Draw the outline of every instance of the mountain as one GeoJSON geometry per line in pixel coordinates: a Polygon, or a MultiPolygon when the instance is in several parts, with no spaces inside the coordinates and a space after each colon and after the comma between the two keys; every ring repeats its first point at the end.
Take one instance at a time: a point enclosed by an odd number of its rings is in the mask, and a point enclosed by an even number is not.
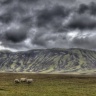
{"type": "Polygon", "coordinates": [[[4,51],[0,51],[0,72],[33,72],[50,73],[79,73],[83,74],[90,73],[95,73],[96,71],[96,52],[94,51],[87,50],[83,49],[78,49],[74,48],[70,49],[57,49],[53,48],[55,49],[39,49],[26,51],[16,52],[4,51]]]}

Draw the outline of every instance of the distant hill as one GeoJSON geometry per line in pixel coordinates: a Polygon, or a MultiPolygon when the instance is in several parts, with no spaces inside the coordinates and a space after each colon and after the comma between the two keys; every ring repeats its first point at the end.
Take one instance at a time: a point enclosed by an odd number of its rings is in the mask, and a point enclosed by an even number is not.
{"type": "Polygon", "coordinates": [[[19,52],[15,52],[15,53],[8,51],[0,51],[0,72],[33,72],[50,73],[79,73],[83,74],[90,73],[95,73],[96,67],[96,52],[94,51],[87,50],[83,49],[37,49],[35,50],[25,51],[19,52]]]}

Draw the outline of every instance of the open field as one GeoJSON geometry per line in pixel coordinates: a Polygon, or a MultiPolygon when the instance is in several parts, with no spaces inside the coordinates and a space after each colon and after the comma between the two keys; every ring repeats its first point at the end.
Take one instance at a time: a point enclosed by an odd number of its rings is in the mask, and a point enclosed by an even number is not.
{"type": "Polygon", "coordinates": [[[95,76],[91,76],[71,75],[49,74],[27,74],[29,73],[24,74],[18,73],[20,74],[12,73],[0,73],[0,96],[96,96],[96,78],[95,76]],[[25,83],[19,84],[14,84],[14,79],[16,78],[20,78],[23,77],[32,78],[34,79],[34,83],[29,85],[25,83]]]}

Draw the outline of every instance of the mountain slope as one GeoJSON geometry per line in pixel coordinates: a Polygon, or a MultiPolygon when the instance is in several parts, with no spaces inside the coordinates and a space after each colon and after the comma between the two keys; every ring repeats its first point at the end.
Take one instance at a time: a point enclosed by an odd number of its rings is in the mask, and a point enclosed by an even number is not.
{"type": "Polygon", "coordinates": [[[1,51],[0,54],[0,70],[1,72],[6,71],[6,72],[10,71],[15,72],[35,72],[52,73],[57,73],[55,72],[60,73],[76,72],[79,73],[77,72],[85,73],[83,72],[88,73],[90,71],[95,72],[96,66],[96,53],[95,51],[91,51],[82,49],[39,49],[35,50],[32,50],[24,52],[22,51],[23,52],[18,52],[14,53],[7,51],[1,51]]]}

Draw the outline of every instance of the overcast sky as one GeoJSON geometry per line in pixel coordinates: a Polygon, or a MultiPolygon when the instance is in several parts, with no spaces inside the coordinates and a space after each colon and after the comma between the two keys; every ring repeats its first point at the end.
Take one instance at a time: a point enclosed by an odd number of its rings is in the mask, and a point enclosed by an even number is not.
{"type": "Polygon", "coordinates": [[[35,49],[50,48],[79,48],[96,50],[96,4],[95,0],[0,0],[0,50],[4,50],[19,51],[35,49]]]}

